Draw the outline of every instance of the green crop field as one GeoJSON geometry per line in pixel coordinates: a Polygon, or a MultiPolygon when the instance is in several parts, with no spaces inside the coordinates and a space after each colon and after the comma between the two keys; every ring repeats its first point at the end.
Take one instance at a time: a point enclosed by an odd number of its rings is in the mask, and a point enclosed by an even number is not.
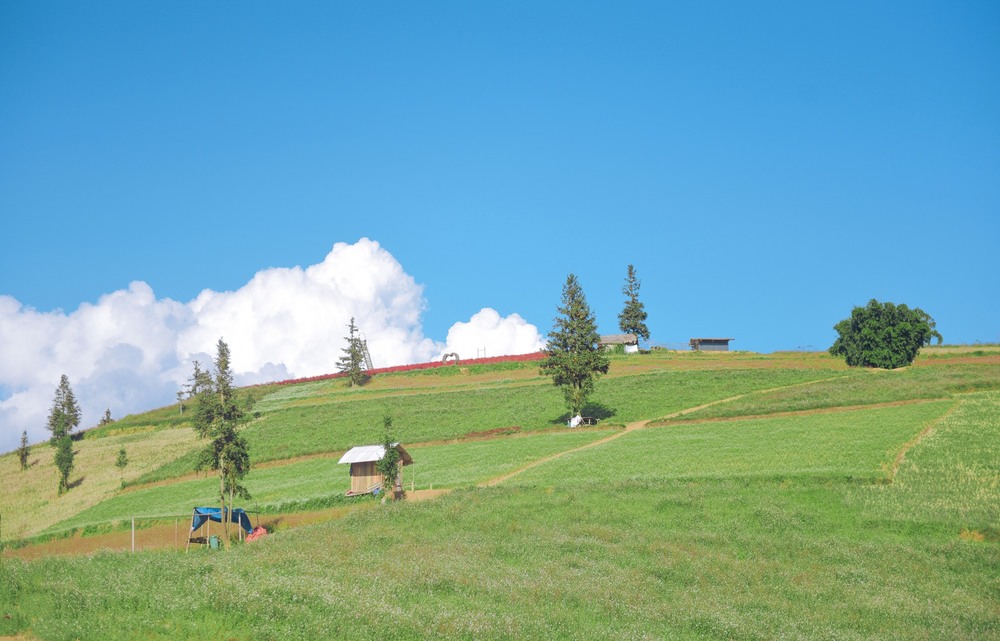
{"type": "MultiPolygon", "coordinates": [[[[363,390],[349,390],[338,380],[257,389],[261,416],[246,430],[257,466],[246,482],[263,512],[356,505],[333,520],[279,530],[259,543],[231,545],[225,552],[158,550],[20,559],[13,555],[32,548],[11,544],[0,562],[0,634],[36,639],[312,639],[316,638],[445,639],[1000,639],[1000,373],[994,350],[937,350],[901,372],[853,371],[823,354],[646,354],[612,359],[612,371],[598,385],[589,410],[602,419],[599,429],[568,430],[560,395],[529,365],[433,370],[377,377],[363,390]],[[375,442],[383,414],[390,413],[416,463],[406,469],[405,486],[452,490],[436,499],[385,504],[346,499],[347,468],[336,464],[338,453],[360,442],[375,442]]],[[[190,476],[190,453],[199,446],[176,406],[129,418],[80,440],[77,483],[66,496],[55,498],[50,447],[36,446],[35,465],[22,474],[9,454],[0,458],[0,471],[11,490],[0,496],[4,537],[114,530],[125,519],[187,514],[195,503],[212,503],[217,480],[190,476]],[[108,463],[122,445],[135,451],[135,464],[121,473],[108,463]],[[19,516],[23,503],[42,516],[19,516]]]]}

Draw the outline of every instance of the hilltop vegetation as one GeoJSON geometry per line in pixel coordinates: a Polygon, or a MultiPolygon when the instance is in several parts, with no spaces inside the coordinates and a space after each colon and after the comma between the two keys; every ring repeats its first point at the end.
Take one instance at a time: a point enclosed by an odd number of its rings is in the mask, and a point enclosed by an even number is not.
{"type": "MultiPolygon", "coordinates": [[[[335,520],[289,530],[222,554],[165,550],[22,561],[6,557],[0,564],[0,635],[28,631],[39,639],[334,638],[1000,638],[1000,423],[1000,349],[929,351],[904,371],[849,370],[828,354],[695,354],[664,352],[612,358],[610,372],[597,383],[587,411],[603,419],[594,430],[566,430],[564,400],[533,363],[378,375],[360,390],[334,380],[255,389],[261,417],[245,431],[256,466],[245,482],[265,514],[338,506],[335,520]],[[343,499],[350,481],[336,457],[351,445],[375,441],[387,410],[415,460],[403,480],[407,489],[452,488],[452,493],[432,501],[383,506],[343,499]]],[[[77,444],[78,485],[60,499],[55,496],[50,448],[41,448],[25,473],[13,455],[0,458],[0,470],[15,486],[0,499],[5,541],[12,521],[19,537],[113,530],[128,518],[155,519],[189,515],[191,506],[210,498],[218,481],[191,476],[189,463],[198,443],[176,405],[90,431],[77,444]],[[128,448],[125,491],[113,466],[116,451],[128,448]]]]}

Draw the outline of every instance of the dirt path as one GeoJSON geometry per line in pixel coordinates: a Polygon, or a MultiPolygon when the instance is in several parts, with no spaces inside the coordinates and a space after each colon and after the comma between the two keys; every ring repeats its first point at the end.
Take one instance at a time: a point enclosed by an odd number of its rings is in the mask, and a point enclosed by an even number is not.
{"type": "Polygon", "coordinates": [[[560,452],[551,455],[534,461],[513,471],[479,484],[480,487],[492,487],[504,482],[515,476],[520,474],[525,471],[560,458],[567,455],[601,445],[617,439],[627,433],[643,428],[650,421],[639,421],[627,425],[625,429],[609,436],[581,446],[560,452]]]}
{"type": "MultiPolygon", "coordinates": [[[[652,420],[644,420],[630,423],[623,430],[602,439],[539,459],[518,469],[479,484],[480,487],[492,487],[504,482],[528,470],[560,458],[566,455],[602,445],[617,439],[628,433],[646,428],[652,420]]],[[[664,421],[707,408],[718,404],[730,402],[740,399],[751,393],[748,393],[714,401],[675,412],[659,418],[655,421],[664,421]]],[[[813,384],[820,381],[811,381],[806,383],[802,383],[765,390],[760,390],[752,393],[769,392],[801,385],[813,384]]]]}
{"type": "Polygon", "coordinates": [[[927,436],[958,407],[959,402],[955,402],[942,416],[932,421],[916,436],[905,444],[897,454],[887,475],[886,479],[889,484],[893,483],[895,477],[906,455],[912,448],[917,446],[927,436]]]}

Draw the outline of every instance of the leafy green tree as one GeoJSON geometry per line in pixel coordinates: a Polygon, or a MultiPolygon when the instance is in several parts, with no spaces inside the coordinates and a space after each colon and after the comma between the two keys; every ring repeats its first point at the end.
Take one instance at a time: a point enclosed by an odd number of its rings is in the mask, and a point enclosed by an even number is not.
{"type": "Polygon", "coordinates": [[[599,374],[608,373],[609,360],[599,347],[599,336],[595,319],[588,305],[583,291],[575,275],[570,274],[563,288],[562,303],[558,310],[561,315],[555,319],[555,325],[549,334],[544,359],[541,365],[541,373],[552,377],[554,384],[562,389],[566,403],[572,415],[580,414],[585,406],[587,397],[593,392],[595,381],[599,374]]]}
{"type": "Polygon", "coordinates": [[[79,425],[81,417],[81,411],[71,388],[68,377],[63,373],[55,393],[52,406],[48,418],[46,427],[52,434],[49,444],[56,448],[54,460],[59,476],[58,491],[60,495],[69,489],[68,479],[74,467],[74,454],[70,432],[79,425]]]}
{"type": "Polygon", "coordinates": [[[27,470],[29,466],[28,462],[30,454],[30,448],[26,431],[23,431],[18,450],[17,450],[22,471],[27,470]]]}
{"type": "MultiPolygon", "coordinates": [[[[251,466],[248,444],[239,431],[252,417],[253,397],[249,394],[239,394],[234,387],[228,345],[220,338],[217,344],[217,354],[215,360],[215,377],[198,382],[195,417],[192,425],[198,435],[212,439],[200,453],[196,469],[209,469],[219,472],[220,507],[225,515],[228,493],[230,510],[237,495],[243,498],[250,498],[250,494],[240,482],[249,473],[251,466]]],[[[228,519],[224,523],[226,539],[229,535],[228,519]]]]}
{"type": "Polygon", "coordinates": [[[382,459],[378,460],[375,465],[377,471],[382,477],[382,491],[387,500],[392,501],[395,497],[395,487],[399,472],[400,453],[394,446],[396,442],[393,437],[392,422],[391,416],[386,415],[383,420],[383,446],[385,453],[382,459]]]}
{"type": "Polygon", "coordinates": [[[363,385],[369,378],[363,366],[365,361],[362,341],[358,333],[354,317],[352,317],[349,326],[349,334],[345,339],[347,343],[347,347],[343,349],[343,356],[337,361],[337,370],[347,374],[352,387],[363,385]]]}
{"type": "Polygon", "coordinates": [[[622,332],[634,334],[639,338],[648,341],[650,335],[646,323],[647,315],[643,303],[639,300],[638,295],[641,283],[636,276],[634,266],[629,264],[627,268],[627,277],[622,292],[626,297],[625,305],[619,316],[619,326],[622,332]]]}
{"type": "Polygon", "coordinates": [[[931,316],[919,308],[910,309],[905,304],[897,305],[890,302],[882,303],[873,298],[865,307],[855,307],[850,317],[841,321],[834,326],[839,336],[829,350],[830,354],[844,356],[848,366],[864,366],[891,369],[908,365],[912,363],[921,347],[930,344],[933,337],[940,345],[942,338],[931,316]]]}
{"type": "Polygon", "coordinates": [[[103,416],[99,422],[99,426],[105,426],[110,424],[114,422],[111,416],[109,407],[107,408],[103,416]]]}

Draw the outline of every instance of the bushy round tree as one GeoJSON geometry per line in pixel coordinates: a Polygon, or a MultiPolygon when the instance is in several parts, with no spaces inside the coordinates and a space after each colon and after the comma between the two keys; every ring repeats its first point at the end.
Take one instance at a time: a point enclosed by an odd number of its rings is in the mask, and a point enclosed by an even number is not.
{"type": "Polygon", "coordinates": [[[931,316],[919,308],[910,309],[905,304],[897,305],[890,302],[882,303],[872,298],[865,307],[855,307],[850,317],[841,321],[834,326],[839,336],[829,350],[830,354],[844,356],[848,365],[875,367],[891,369],[908,365],[912,363],[921,347],[929,344],[934,337],[940,345],[942,339],[931,316]]]}

